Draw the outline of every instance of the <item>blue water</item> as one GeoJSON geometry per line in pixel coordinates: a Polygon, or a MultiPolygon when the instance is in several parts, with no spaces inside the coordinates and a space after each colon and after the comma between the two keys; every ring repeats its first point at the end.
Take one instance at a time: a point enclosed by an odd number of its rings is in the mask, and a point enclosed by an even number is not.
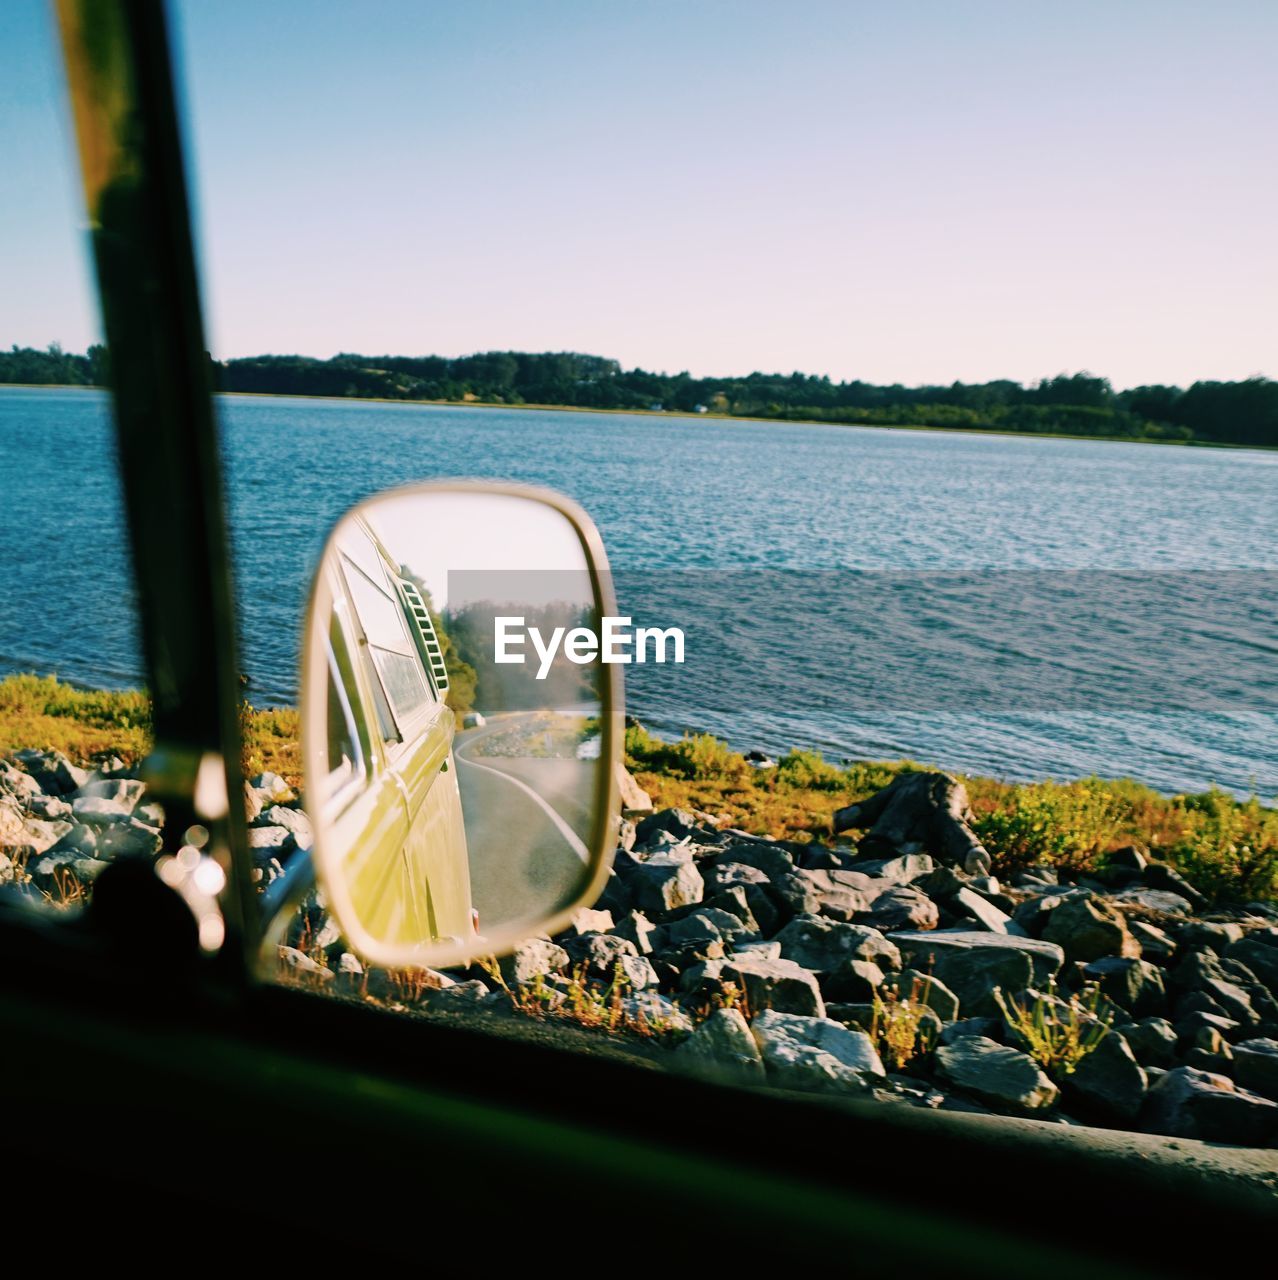
{"type": "MultiPolygon", "coordinates": [[[[742,747],[816,746],[832,757],[910,756],[946,766],[1011,777],[1130,774],[1169,791],[1217,784],[1278,794],[1278,650],[1269,572],[1278,571],[1278,454],[1076,441],[656,417],[233,397],[220,399],[245,667],[257,703],[294,699],[301,604],[326,531],[347,506],[376,490],[415,479],[455,475],[503,477],[548,485],[574,496],[598,522],[610,552],[622,605],[640,621],[683,626],[690,636],[687,666],[630,672],[628,709],[660,732],[708,728],[742,747]]],[[[141,671],[107,400],[98,393],[0,388],[0,532],[6,583],[0,595],[0,670],[50,671],[82,684],[137,684],[141,671]]]]}

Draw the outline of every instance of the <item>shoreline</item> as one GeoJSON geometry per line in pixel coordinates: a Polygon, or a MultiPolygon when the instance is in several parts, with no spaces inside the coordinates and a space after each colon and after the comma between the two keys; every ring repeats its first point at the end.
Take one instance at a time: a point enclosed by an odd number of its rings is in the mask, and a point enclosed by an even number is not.
{"type": "MultiPolygon", "coordinates": [[[[974,435],[1020,439],[1066,440],[1114,444],[1128,444],[1183,448],[1197,448],[1278,453],[1278,445],[1239,444],[1225,441],[1189,440],[1159,440],[1135,436],[1089,435],[1060,432],[1017,431],[988,427],[955,427],[909,424],[842,422],[805,418],[756,417],[706,412],[702,414],[674,411],[550,404],[512,404],[496,401],[406,399],[387,397],[333,396],[299,393],[228,391],[217,390],[214,397],[293,400],[420,407],[575,413],[748,424],[805,426],[874,431],[893,431],[970,436],[974,435]]],[[[0,383],[0,387],[12,387],[27,390],[51,390],[109,393],[109,388],[88,385],[0,383]]]]}

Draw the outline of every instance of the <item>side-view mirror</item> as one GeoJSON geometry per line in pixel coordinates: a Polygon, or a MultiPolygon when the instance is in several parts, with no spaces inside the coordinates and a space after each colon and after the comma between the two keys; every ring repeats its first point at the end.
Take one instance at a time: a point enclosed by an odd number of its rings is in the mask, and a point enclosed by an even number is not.
{"type": "Polygon", "coordinates": [[[340,520],[327,540],[311,594],[304,635],[301,709],[304,786],[315,833],[314,870],[346,940],[370,962],[388,966],[446,965],[509,950],[531,933],[556,930],[603,889],[616,839],[616,767],[621,751],[622,696],[619,670],[587,642],[615,611],[602,541],[590,519],[571,502],[550,491],[474,482],[439,482],[391,490],[360,503],[340,520]]]}

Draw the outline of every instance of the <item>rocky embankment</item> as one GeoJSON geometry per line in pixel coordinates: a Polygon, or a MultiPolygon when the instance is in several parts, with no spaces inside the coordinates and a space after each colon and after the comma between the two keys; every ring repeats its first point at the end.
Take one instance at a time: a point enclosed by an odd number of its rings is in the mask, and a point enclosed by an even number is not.
{"type": "Polygon", "coordinates": [[[562,936],[530,942],[502,964],[503,979],[515,993],[531,984],[564,992],[573,973],[623,973],[629,1026],[637,1009],[677,1044],[671,1056],[698,1071],[786,1088],[890,1098],[920,1106],[1038,1117],[1241,1145],[1278,1146],[1278,906],[1264,901],[1213,911],[1184,879],[1134,846],[1113,851],[1100,872],[1065,883],[1051,867],[1029,867],[1002,885],[988,874],[989,859],[968,825],[963,788],[944,774],[912,774],[838,817],[837,825],[866,831],[857,842],[826,845],[776,841],[717,826],[705,815],[669,809],[626,824],[611,881],[600,902],[562,936]]]}
{"type": "MultiPolygon", "coordinates": [[[[836,827],[861,834],[823,843],[778,841],[719,826],[707,815],[672,809],[624,821],[613,872],[602,898],[556,938],[531,938],[511,956],[448,973],[367,970],[351,952],[316,894],[298,914],[279,953],[282,975],[337,994],[410,1009],[480,1009],[576,1024],[644,1041],[668,1064],[740,1083],[890,1100],[916,1106],[1068,1121],[1245,1146],[1278,1146],[1278,906],[1268,901],[1214,909],[1177,873],[1134,846],[1114,850],[1096,873],[1065,880],[1050,866],[1028,867],[1000,884],[970,826],[963,787],[942,773],[913,773],[836,816],[836,827]]],[[[0,879],[58,907],[77,904],[114,858],[159,851],[161,814],[130,770],[113,760],[88,773],[55,753],[20,752],[0,766],[0,879]]],[[[278,776],[266,773],[245,786],[251,844],[263,886],[312,838],[301,803],[278,776]]]]}

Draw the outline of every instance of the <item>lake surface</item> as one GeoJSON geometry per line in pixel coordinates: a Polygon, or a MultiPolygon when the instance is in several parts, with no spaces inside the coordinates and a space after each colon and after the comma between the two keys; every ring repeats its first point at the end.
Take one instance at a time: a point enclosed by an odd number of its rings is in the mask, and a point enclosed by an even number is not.
{"type": "MultiPolygon", "coordinates": [[[[1278,794],[1278,454],[1079,441],[658,417],[223,396],[220,401],[246,673],[255,702],[291,702],[295,694],[299,623],[307,585],[327,530],[347,506],[376,490],[416,479],[467,474],[547,484],[576,498],[597,521],[610,551],[621,605],[640,625],[683,626],[689,639],[686,666],[628,670],[628,709],[659,733],[709,729],[742,748],[816,747],[832,758],[911,757],[947,767],[1012,777],[1130,775],[1169,791],[1218,785],[1278,794]]],[[[97,392],[0,388],[1,539],[6,585],[0,596],[0,671],[37,670],[93,686],[137,683],[142,676],[107,400],[97,392]]]]}

